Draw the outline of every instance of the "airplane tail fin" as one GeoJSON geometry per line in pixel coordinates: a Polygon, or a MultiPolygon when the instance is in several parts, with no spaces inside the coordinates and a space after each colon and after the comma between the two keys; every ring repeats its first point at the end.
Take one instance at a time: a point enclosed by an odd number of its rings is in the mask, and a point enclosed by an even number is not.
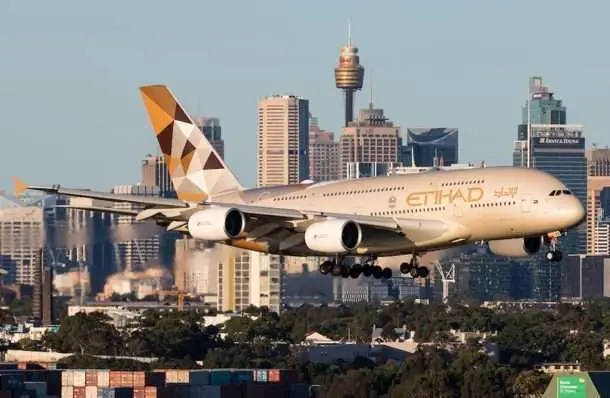
{"type": "Polygon", "coordinates": [[[243,190],[241,185],[193,120],[185,111],[169,88],[163,85],[149,85],[140,87],[140,91],[152,125],[165,160],[175,190],[179,199],[191,202],[200,202],[221,193],[243,190]]]}

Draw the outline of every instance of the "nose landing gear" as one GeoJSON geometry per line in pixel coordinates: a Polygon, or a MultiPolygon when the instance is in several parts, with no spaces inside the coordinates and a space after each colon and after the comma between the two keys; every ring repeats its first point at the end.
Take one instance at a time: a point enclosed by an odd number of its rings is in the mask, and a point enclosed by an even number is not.
{"type": "Polygon", "coordinates": [[[560,262],[563,257],[562,251],[558,248],[558,239],[563,234],[559,231],[555,231],[557,232],[552,232],[547,234],[543,236],[543,240],[548,249],[545,255],[546,261],[556,262],[560,262]]]}

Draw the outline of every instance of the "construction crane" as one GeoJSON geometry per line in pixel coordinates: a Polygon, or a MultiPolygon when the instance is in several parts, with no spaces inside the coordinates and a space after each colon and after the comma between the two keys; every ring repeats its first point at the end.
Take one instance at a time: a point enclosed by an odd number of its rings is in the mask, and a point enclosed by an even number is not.
{"type": "Polygon", "coordinates": [[[173,290],[163,290],[158,292],[159,296],[176,296],[177,298],[177,305],[178,311],[183,311],[184,309],[184,298],[188,296],[189,298],[193,297],[191,295],[184,292],[184,290],[180,289],[177,289],[173,290]]]}
{"type": "Polygon", "coordinates": [[[444,267],[440,262],[435,263],[435,267],[440,276],[442,284],[442,300],[445,305],[448,301],[449,293],[449,283],[456,283],[455,272],[455,264],[451,263],[448,267],[444,267]]]}

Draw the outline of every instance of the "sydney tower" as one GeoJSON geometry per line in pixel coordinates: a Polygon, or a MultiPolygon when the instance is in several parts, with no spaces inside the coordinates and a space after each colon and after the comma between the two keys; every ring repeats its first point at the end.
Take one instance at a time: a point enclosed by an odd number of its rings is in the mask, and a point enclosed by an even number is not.
{"type": "Polygon", "coordinates": [[[364,68],[360,65],[358,52],[358,48],[351,45],[351,35],[348,31],[348,41],[347,45],[341,48],[339,63],[335,70],[335,75],[336,87],[343,90],[345,95],[345,126],[353,120],[353,104],[354,94],[356,90],[360,90],[363,86],[364,72],[364,68]]]}

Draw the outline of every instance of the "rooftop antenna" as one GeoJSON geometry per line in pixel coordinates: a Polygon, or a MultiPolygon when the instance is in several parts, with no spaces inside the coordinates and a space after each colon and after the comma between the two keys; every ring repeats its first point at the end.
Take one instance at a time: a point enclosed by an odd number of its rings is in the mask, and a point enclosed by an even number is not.
{"type": "Polygon", "coordinates": [[[373,82],[373,74],[371,69],[370,74],[370,108],[372,111],[373,107],[373,87],[374,89],[373,82]]]}
{"type": "Polygon", "coordinates": [[[348,20],[348,44],[347,42],[348,47],[351,47],[351,17],[349,17],[348,20]]]}

